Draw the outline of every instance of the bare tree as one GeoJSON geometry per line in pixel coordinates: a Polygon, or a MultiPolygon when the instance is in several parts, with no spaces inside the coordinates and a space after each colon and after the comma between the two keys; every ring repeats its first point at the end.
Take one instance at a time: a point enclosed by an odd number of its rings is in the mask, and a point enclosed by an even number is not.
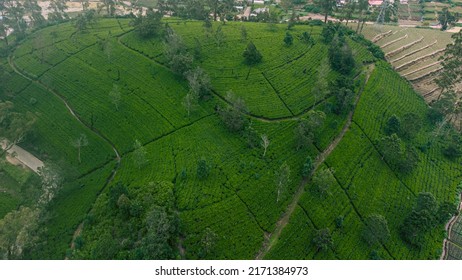
{"type": "Polygon", "coordinates": [[[276,177],[277,195],[277,202],[279,202],[281,195],[284,193],[288,186],[290,182],[290,168],[286,161],[284,162],[276,173],[276,177]]]}
{"type": "Polygon", "coordinates": [[[89,144],[88,139],[86,135],[82,133],[78,138],[71,142],[73,143],[71,143],[76,149],[77,147],[78,153],[78,160],[80,164],[81,162],[81,148],[88,145],[89,144]]]}
{"type": "Polygon", "coordinates": [[[330,71],[329,63],[327,59],[323,59],[319,68],[318,69],[317,77],[316,82],[313,88],[312,89],[311,93],[314,97],[314,101],[312,109],[316,106],[317,102],[323,97],[329,94],[329,87],[327,79],[327,77],[330,71]]]}
{"type": "Polygon", "coordinates": [[[190,112],[194,110],[197,104],[197,99],[198,99],[197,95],[191,92],[189,92],[185,97],[183,100],[182,104],[185,108],[187,110],[188,116],[189,118],[190,116],[190,112]]]}
{"type": "Polygon", "coordinates": [[[267,135],[266,134],[262,134],[264,135],[261,135],[261,144],[264,149],[263,157],[265,157],[267,150],[268,147],[270,143],[270,140],[269,140],[267,135]]]}
{"type": "Polygon", "coordinates": [[[121,101],[121,93],[118,86],[115,84],[114,83],[113,88],[109,93],[109,97],[111,101],[114,105],[117,111],[119,110],[119,106],[121,101]]]}
{"type": "Polygon", "coordinates": [[[134,155],[133,153],[135,163],[138,167],[140,169],[146,164],[147,164],[148,161],[146,157],[147,153],[145,147],[143,146],[142,145],[140,141],[136,139],[134,145],[134,155]]]}

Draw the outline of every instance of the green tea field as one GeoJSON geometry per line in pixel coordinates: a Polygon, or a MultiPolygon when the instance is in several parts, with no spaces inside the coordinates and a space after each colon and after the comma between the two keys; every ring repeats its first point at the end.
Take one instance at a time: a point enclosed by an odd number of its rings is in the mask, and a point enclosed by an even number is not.
{"type": "MultiPolygon", "coordinates": [[[[448,158],[443,152],[446,142],[434,135],[435,126],[427,119],[429,107],[422,96],[413,89],[414,81],[431,81],[431,73],[438,70],[437,55],[451,37],[440,34],[433,36],[432,30],[409,31],[390,27],[390,33],[378,39],[377,32],[366,27],[366,36],[382,48],[389,63],[370,52],[371,44],[345,29],[334,30],[329,42],[326,27],[300,23],[287,32],[287,25],[244,22],[211,23],[208,27],[202,21],[188,21],[171,18],[162,20],[163,34],[149,39],[141,38],[127,18],[100,19],[84,31],[76,31],[73,21],[38,29],[18,44],[7,58],[0,59],[8,79],[0,84],[0,101],[12,101],[16,111],[33,113],[36,118],[32,137],[20,145],[41,159],[67,170],[66,180],[56,197],[47,207],[45,230],[39,232],[35,247],[25,252],[25,258],[36,259],[413,259],[439,259],[442,253],[448,214],[443,205],[453,206],[462,172],[461,158],[448,158]],[[175,51],[178,59],[192,60],[188,73],[208,74],[199,85],[208,84],[211,88],[193,104],[187,103],[194,89],[193,77],[179,75],[170,53],[175,51]],[[422,197],[433,198],[431,226],[414,223],[413,214],[421,212],[422,197]],[[262,60],[252,64],[245,63],[243,54],[252,44],[260,54],[262,60]],[[369,233],[374,216],[384,221],[383,231],[369,233]],[[393,118],[401,120],[401,129],[390,129],[393,118]],[[72,144],[83,135],[87,141],[84,146],[72,144]],[[340,64],[332,62],[340,55],[340,64]]],[[[22,203],[0,187],[0,218],[22,203]]],[[[0,182],[14,179],[0,163],[0,182]]],[[[461,256],[460,250],[451,248],[453,258],[461,256]]]]}

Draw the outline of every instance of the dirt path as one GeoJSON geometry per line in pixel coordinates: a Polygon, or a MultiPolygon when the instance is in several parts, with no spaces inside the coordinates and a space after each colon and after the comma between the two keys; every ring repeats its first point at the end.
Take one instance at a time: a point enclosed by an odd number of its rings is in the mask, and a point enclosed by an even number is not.
{"type": "Polygon", "coordinates": [[[455,224],[462,212],[462,194],[460,194],[459,198],[460,200],[458,208],[458,214],[452,217],[446,225],[445,228],[447,232],[448,236],[444,239],[443,243],[443,247],[442,254],[440,258],[442,260],[443,260],[447,259],[448,255],[448,249],[449,243],[451,239],[451,234],[453,225],[455,224]]]}
{"type": "MultiPolygon", "coordinates": [[[[38,169],[44,166],[44,163],[39,159],[30,153],[20,147],[16,145],[13,145],[7,152],[12,158],[17,160],[20,164],[24,165],[32,170],[33,172],[38,173],[38,169]]],[[[3,150],[7,147],[7,144],[4,140],[0,144],[3,150]]],[[[10,162],[14,164],[14,163],[9,160],[10,162]]]]}
{"type": "MultiPolygon", "coordinates": [[[[297,191],[293,197],[285,212],[279,220],[277,221],[275,230],[267,237],[266,236],[262,247],[256,257],[256,260],[262,260],[265,256],[268,253],[279,238],[283,230],[288,223],[304,191],[305,187],[308,182],[308,179],[303,179],[300,184],[297,191]]],[[[366,79],[355,100],[353,108],[348,115],[347,120],[341,131],[337,136],[323,152],[317,156],[314,162],[314,167],[309,177],[311,177],[340,142],[349,129],[351,125],[356,106],[365,87],[373,70],[375,65],[373,64],[368,66],[366,74],[366,79]]]]}

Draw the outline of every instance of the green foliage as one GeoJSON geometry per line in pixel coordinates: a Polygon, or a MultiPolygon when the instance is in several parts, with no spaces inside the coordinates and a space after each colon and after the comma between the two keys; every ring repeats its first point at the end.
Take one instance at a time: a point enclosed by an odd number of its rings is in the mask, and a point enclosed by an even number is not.
{"type": "MultiPolygon", "coordinates": [[[[59,93],[89,128],[74,120],[61,101],[37,84],[30,84],[10,70],[8,82],[0,86],[15,99],[15,107],[21,112],[30,111],[38,115],[35,142],[26,146],[38,155],[64,159],[78,170],[77,179],[67,183],[51,206],[47,231],[31,258],[63,258],[75,229],[85,219],[85,227],[72,258],[109,258],[114,259],[147,258],[178,258],[178,212],[181,220],[181,240],[187,258],[244,259],[254,258],[264,241],[264,232],[272,232],[299,184],[307,154],[313,159],[335,139],[345,123],[345,114],[331,114],[335,96],[342,87],[354,91],[346,79],[337,79],[339,73],[320,67],[329,50],[320,38],[321,28],[300,25],[290,32],[298,38],[307,30],[318,43],[309,47],[305,42],[294,40],[289,52],[282,42],[286,25],[269,33],[266,25],[245,23],[246,30],[265,59],[251,69],[242,62],[241,52],[249,41],[241,42],[241,23],[228,22],[220,28],[230,43],[218,46],[212,33],[205,33],[201,22],[183,22],[177,25],[174,19],[165,19],[171,24],[165,46],[159,37],[142,40],[128,26],[129,19],[103,19],[85,33],[76,33],[72,22],[36,31],[55,44],[42,46],[50,54],[44,56],[43,63],[31,40],[27,40],[15,50],[13,61],[20,71],[40,78],[40,82],[59,93]],[[188,116],[181,105],[188,93],[188,81],[181,79],[185,73],[198,67],[208,74],[216,98],[207,98],[198,103],[193,113],[188,116]],[[312,109],[326,112],[323,125],[307,134],[316,134],[302,152],[293,152],[297,122],[292,115],[308,120],[312,109]],[[274,175],[284,161],[291,167],[291,180],[275,205],[278,188],[274,175]],[[108,139],[120,151],[121,161],[113,181],[104,189],[114,167],[114,154],[110,146],[93,133],[92,129],[108,139]],[[214,168],[205,181],[196,177],[197,159],[205,155],[214,168]],[[78,165],[77,152],[68,142],[82,133],[86,134],[90,144],[82,150],[82,163],[78,165]],[[148,164],[143,170],[136,165],[134,143],[137,138],[143,145],[148,164]],[[115,82],[125,99],[117,111],[107,97],[115,82]],[[229,133],[220,124],[221,112],[232,110],[231,128],[236,127],[239,133],[229,133]],[[270,151],[263,160],[259,139],[263,133],[271,140],[270,151]],[[113,196],[113,207],[109,203],[111,186],[120,181],[127,191],[113,196]],[[107,53],[98,46],[98,38],[104,38],[111,47],[111,63],[107,63],[107,53]],[[313,90],[321,71],[325,78],[318,95],[313,90]],[[235,98],[226,98],[227,90],[233,90],[235,98]],[[158,63],[176,70],[180,78],[158,63]],[[200,51],[192,55],[199,40],[200,51]],[[51,31],[57,31],[55,39],[51,40],[51,31]],[[222,107],[215,115],[214,107],[222,107]]],[[[414,172],[405,175],[389,169],[375,149],[387,120],[394,113],[402,119],[406,112],[413,112],[423,120],[427,107],[397,74],[379,62],[365,88],[355,112],[353,122],[342,140],[326,160],[325,166],[336,168],[335,179],[329,189],[331,195],[322,197],[313,192],[304,192],[287,226],[267,257],[279,259],[341,258],[366,259],[371,251],[360,238],[363,224],[358,214],[365,218],[371,213],[383,213],[392,234],[385,250],[379,247],[376,254],[382,258],[429,258],[440,245],[441,234],[436,229],[424,237],[427,246],[418,251],[407,248],[398,238],[398,227],[410,210],[408,197],[425,189],[434,191],[439,204],[453,196],[454,180],[458,175],[457,160],[450,162],[441,155],[439,138],[428,149],[427,154],[417,153],[420,159],[414,172]],[[343,217],[342,227],[331,231],[336,250],[317,252],[315,246],[306,246],[313,240],[317,228],[332,227],[339,216],[343,217]]],[[[343,32],[358,63],[369,53],[363,45],[352,40],[343,32]]],[[[419,146],[427,142],[429,126],[423,122],[422,129],[405,146],[419,146]]],[[[441,217],[449,215],[441,206],[441,217]]],[[[211,22],[212,30],[217,30],[217,23],[211,22]]]]}
{"type": "Polygon", "coordinates": [[[314,167],[312,159],[309,155],[306,159],[305,163],[303,165],[301,174],[303,178],[307,178],[310,174],[312,171],[314,167]]]}
{"type": "Polygon", "coordinates": [[[134,30],[138,33],[140,37],[145,38],[150,38],[162,35],[163,31],[163,25],[161,21],[162,17],[162,13],[158,12],[154,12],[153,9],[148,9],[145,16],[139,15],[133,19],[132,23],[134,30]]]}
{"type": "Polygon", "coordinates": [[[404,143],[396,134],[392,134],[391,136],[387,136],[382,138],[378,143],[379,149],[385,160],[391,167],[393,169],[404,174],[409,173],[416,167],[419,161],[419,157],[415,149],[411,146],[404,143]]]}
{"type": "Polygon", "coordinates": [[[419,132],[422,128],[422,121],[420,117],[416,114],[411,112],[407,113],[403,116],[399,132],[402,137],[406,139],[412,139],[416,137],[419,132]]]}
{"type": "Polygon", "coordinates": [[[284,41],[284,43],[287,47],[292,45],[293,43],[293,37],[291,33],[287,32],[286,33],[286,34],[283,41],[284,41]]]}
{"type": "Polygon", "coordinates": [[[189,86],[193,95],[198,96],[199,99],[206,99],[210,97],[211,93],[211,82],[209,77],[205,71],[202,68],[198,67],[194,69],[189,71],[185,74],[189,84],[189,86]]]}
{"type": "Polygon", "coordinates": [[[260,63],[262,60],[262,56],[260,52],[258,51],[256,47],[252,41],[250,41],[247,46],[243,53],[244,60],[247,65],[252,65],[260,63]]]}
{"type": "Polygon", "coordinates": [[[88,27],[88,25],[92,25],[97,21],[96,12],[95,10],[88,10],[78,15],[75,20],[76,21],[75,24],[76,29],[80,32],[85,31],[88,27]]]}
{"type": "Polygon", "coordinates": [[[326,251],[332,249],[333,249],[334,244],[332,236],[330,231],[329,228],[324,228],[326,229],[321,229],[316,231],[315,237],[313,238],[312,242],[316,247],[318,251],[326,251]]]}
{"type": "Polygon", "coordinates": [[[278,202],[284,197],[287,192],[287,188],[289,187],[290,181],[290,173],[291,173],[289,165],[285,162],[284,162],[275,173],[275,181],[277,189],[277,197],[276,202],[278,202]]]}
{"type": "Polygon", "coordinates": [[[198,179],[203,180],[207,178],[209,176],[211,168],[210,164],[208,163],[206,159],[202,158],[197,162],[197,172],[196,170],[197,177],[198,179]]]}
{"type": "Polygon", "coordinates": [[[228,91],[227,100],[232,103],[224,108],[218,107],[218,113],[222,121],[228,130],[232,132],[238,132],[242,131],[245,127],[247,121],[244,115],[247,111],[246,105],[243,99],[239,97],[235,97],[233,93],[228,91]]]}
{"type": "Polygon", "coordinates": [[[39,219],[40,211],[37,209],[33,209],[26,207],[21,207],[17,210],[14,210],[6,215],[0,222],[0,255],[2,259],[22,259],[24,251],[29,250],[34,246],[37,241],[37,235],[39,223],[39,219]]]}
{"type": "Polygon", "coordinates": [[[401,122],[399,118],[395,115],[392,115],[388,120],[385,126],[384,130],[386,135],[398,134],[401,130],[401,122]]]}
{"type": "Polygon", "coordinates": [[[372,214],[366,218],[365,223],[365,227],[362,233],[362,237],[370,247],[378,244],[383,244],[387,242],[390,237],[390,231],[388,227],[388,224],[386,220],[383,216],[376,214],[372,214]]]}
{"type": "Polygon", "coordinates": [[[456,15],[455,17],[449,10],[448,7],[443,7],[442,11],[438,13],[438,22],[439,22],[441,26],[441,30],[445,30],[449,27],[447,26],[452,26],[456,23],[458,19],[456,15]]]}
{"type": "Polygon", "coordinates": [[[416,203],[412,211],[406,218],[401,227],[401,236],[406,243],[419,248],[425,245],[425,235],[434,227],[440,224],[447,222],[446,220],[442,220],[442,218],[448,216],[451,212],[450,208],[445,204],[439,206],[433,194],[424,191],[417,196],[416,203]]]}
{"type": "Polygon", "coordinates": [[[314,192],[318,194],[323,197],[324,197],[331,194],[331,188],[335,183],[335,179],[333,175],[333,169],[323,168],[314,174],[312,181],[313,187],[314,192]]]}
{"type": "Polygon", "coordinates": [[[335,223],[335,224],[337,228],[342,228],[344,227],[344,223],[345,217],[343,216],[338,216],[337,218],[336,216],[335,223]]]}
{"type": "Polygon", "coordinates": [[[337,31],[335,25],[330,22],[329,23],[323,26],[321,35],[323,39],[323,43],[327,44],[327,45],[331,43],[333,40],[337,31]]]}
{"type": "Polygon", "coordinates": [[[173,185],[169,182],[153,182],[143,186],[135,186],[128,189],[120,183],[109,189],[109,195],[103,195],[99,197],[91,213],[92,217],[92,222],[85,225],[81,238],[81,245],[75,247],[72,257],[80,259],[171,259],[176,257],[176,248],[175,244],[178,233],[178,219],[173,210],[173,185]],[[118,196],[116,207],[111,206],[113,201],[118,196]]]}
{"type": "Polygon", "coordinates": [[[112,209],[116,209],[118,205],[118,202],[121,196],[125,196],[128,195],[128,191],[126,187],[120,182],[117,183],[109,188],[109,194],[108,201],[109,205],[112,209]]]}
{"type": "Polygon", "coordinates": [[[312,144],[312,143],[316,141],[318,134],[319,128],[323,126],[326,116],[324,112],[320,111],[309,111],[307,117],[300,120],[299,121],[298,125],[295,130],[296,147],[297,151],[299,149],[305,148],[312,144]]]}
{"type": "Polygon", "coordinates": [[[316,43],[313,37],[311,34],[305,31],[304,31],[299,38],[301,42],[302,42],[310,46],[314,45],[316,43]]]}
{"type": "Polygon", "coordinates": [[[342,74],[346,75],[352,72],[355,67],[355,61],[353,56],[352,51],[348,43],[344,39],[344,38],[339,36],[335,36],[333,40],[330,42],[329,53],[329,60],[332,68],[342,74]]]}

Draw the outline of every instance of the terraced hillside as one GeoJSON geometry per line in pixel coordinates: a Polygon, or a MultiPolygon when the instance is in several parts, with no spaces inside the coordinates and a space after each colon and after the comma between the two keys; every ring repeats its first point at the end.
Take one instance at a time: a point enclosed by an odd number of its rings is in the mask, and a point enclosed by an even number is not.
{"type": "MultiPolygon", "coordinates": [[[[70,22],[38,30],[18,46],[7,60],[1,60],[10,77],[4,88],[2,99],[13,101],[20,110],[33,112],[38,117],[35,139],[25,147],[39,157],[75,167],[75,179],[66,184],[50,208],[46,231],[41,234],[38,249],[28,254],[29,258],[78,258],[107,259],[148,258],[152,251],[160,252],[157,258],[272,259],[434,259],[440,257],[444,232],[443,224],[436,225],[422,236],[423,246],[413,247],[403,241],[401,231],[421,192],[432,192],[438,204],[453,202],[461,171],[460,159],[448,160],[441,151],[444,143],[433,137],[433,126],[425,121],[428,108],[423,99],[386,62],[377,60],[354,35],[346,39],[353,53],[356,66],[346,79],[339,79],[340,73],[328,67],[324,77],[319,76],[330,53],[321,35],[322,27],[297,24],[292,31],[293,45],[285,45],[286,25],[277,25],[275,31],[262,23],[214,23],[211,31],[200,22],[168,20],[168,26],[181,37],[188,50],[198,52],[194,66],[200,66],[209,74],[212,87],[211,97],[200,101],[190,115],[182,105],[189,91],[187,81],[169,70],[163,39],[140,39],[129,24],[129,19],[102,19],[84,33],[77,33],[70,22]],[[412,139],[402,139],[402,145],[414,150],[417,160],[411,172],[405,174],[393,167],[379,144],[386,135],[384,129],[393,114],[404,120],[409,113],[422,122],[422,127],[412,139]],[[247,109],[242,111],[247,125],[244,133],[233,133],[223,125],[220,112],[236,100],[228,96],[230,91],[245,102],[247,109]],[[310,118],[315,111],[325,113],[326,117],[313,142],[297,150],[296,132],[302,121],[310,118]],[[368,246],[362,236],[368,219],[374,213],[388,220],[389,238],[368,246]],[[316,92],[321,77],[332,83],[343,83],[352,89],[351,101],[346,111],[335,113],[338,90],[316,92]],[[244,64],[242,53],[251,40],[262,54],[263,62],[251,67],[244,64]],[[323,228],[332,233],[333,245],[322,251],[313,241],[323,228]],[[90,143],[81,149],[81,162],[71,140],[86,134],[90,143]],[[309,33],[316,42],[308,45],[300,39],[304,31],[309,33]],[[120,90],[120,104],[115,107],[110,93],[120,90]],[[328,180],[321,195],[317,190],[321,180],[328,180]],[[270,140],[267,150],[262,147],[264,135],[270,140]],[[219,26],[224,37],[215,37],[219,26]]],[[[391,45],[392,39],[387,37],[379,43],[391,45]]]]}
{"type": "Polygon", "coordinates": [[[380,46],[386,54],[386,58],[393,66],[397,72],[411,82],[416,90],[429,102],[433,100],[439,96],[440,91],[434,82],[435,77],[441,68],[438,58],[441,56],[446,46],[452,42],[451,33],[441,32],[437,30],[421,29],[411,27],[407,28],[391,26],[385,26],[381,27],[373,26],[366,26],[364,30],[365,37],[371,40],[380,46]]]}

